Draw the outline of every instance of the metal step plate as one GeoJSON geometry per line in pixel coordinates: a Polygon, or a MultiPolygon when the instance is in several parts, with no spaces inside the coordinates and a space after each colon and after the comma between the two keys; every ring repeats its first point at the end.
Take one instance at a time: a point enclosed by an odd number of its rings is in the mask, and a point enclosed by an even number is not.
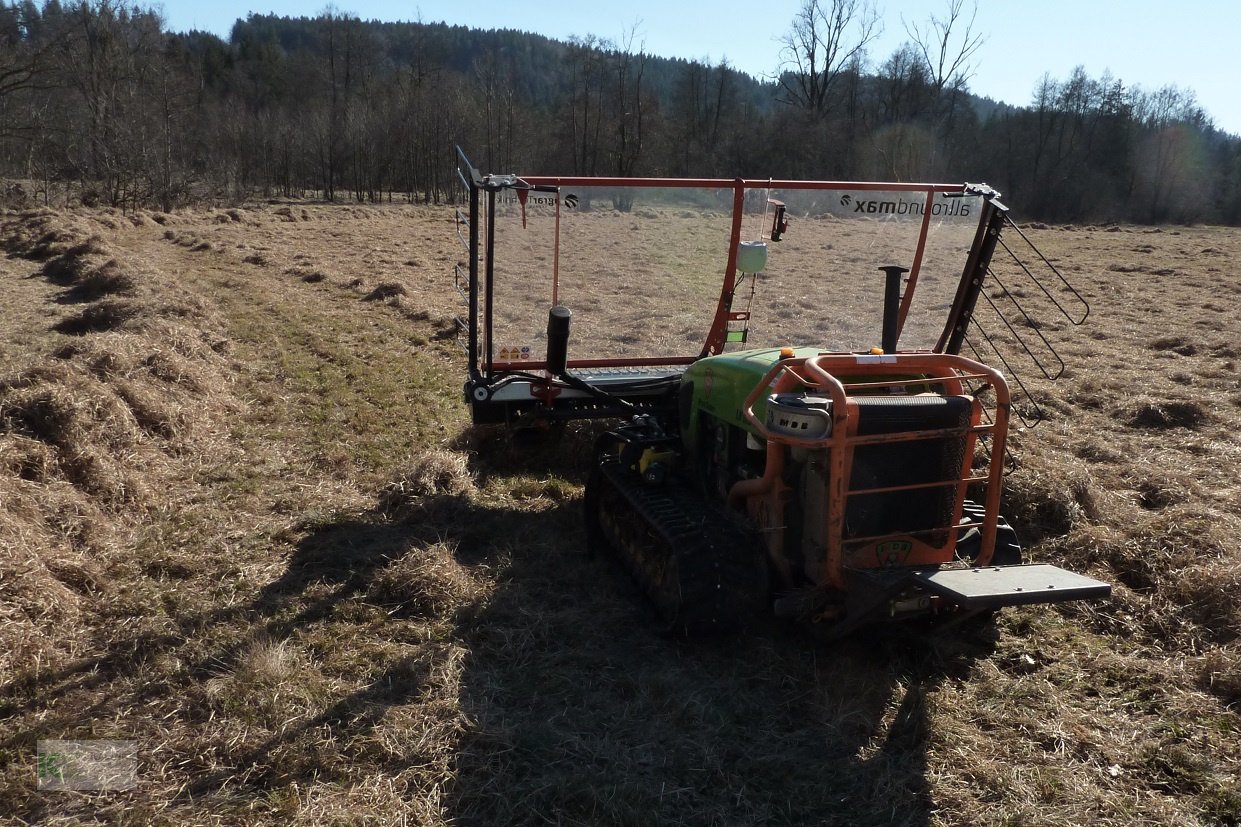
{"type": "Polygon", "coordinates": [[[942,596],[967,609],[979,609],[1108,597],[1112,587],[1107,583],[1048,564],[1027,565],[941,570],[937,569],[917,571],[912,575],[913,581],[930,593],[942,596]]]}

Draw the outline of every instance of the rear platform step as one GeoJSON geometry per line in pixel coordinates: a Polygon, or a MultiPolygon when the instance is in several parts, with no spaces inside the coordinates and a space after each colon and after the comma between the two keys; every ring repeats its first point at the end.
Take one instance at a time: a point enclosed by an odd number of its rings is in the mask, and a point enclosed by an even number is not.
{"type": "Polygon", "coordinates": [[[1107,583],[1048,564],[1030,564],[1011,566],[993,566],[967,569],[925,570],[911,573],[913,582],[929,593],[941,596],[966,609],[983,609],[1108,597],[1112,587],[1107,583]]]}

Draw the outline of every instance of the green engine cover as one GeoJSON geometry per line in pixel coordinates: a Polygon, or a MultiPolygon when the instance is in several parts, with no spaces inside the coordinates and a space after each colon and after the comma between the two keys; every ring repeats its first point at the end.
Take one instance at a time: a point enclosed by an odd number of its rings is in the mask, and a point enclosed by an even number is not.
{"type": "MultiPolygon", "coordinates": [[[[780,358],[780,348],[764,348],[729,353],[703,358],[691,365],[685,372],[682,379],[682,432],[688,451],[695,453],[700,415],[705,412],[725,423],[753,433],[754,429],[744,420],[741,410],[746,398],[780,358]]],[[[799,358],[813,356],[822,352],[819,348],[804,347],[794,349],[794,355],[799,358]]],[[[755,403],[755,413],[761,419],[765,417],[766,394],[755,403]]]]}

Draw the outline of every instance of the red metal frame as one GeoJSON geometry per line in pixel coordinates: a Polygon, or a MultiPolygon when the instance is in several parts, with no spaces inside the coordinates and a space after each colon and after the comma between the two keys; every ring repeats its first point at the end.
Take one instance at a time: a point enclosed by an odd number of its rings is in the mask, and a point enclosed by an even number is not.
{"type": "MultiPolygon", "coordinates": [[[[690,364],[698,358],[723,352],[737,279],[736,263],[738,246],[741,240],[745,193],[750,190],[766,189],[923,193],[927,200],[914,257],[903,293],[898,325],[898,337],[909,311],[924,255],[934,196],[938,194],[962,194],[966,191],[962,184],[780,180],[768,179],[699,179],[556,176],[524,176],[520,179],[529,186],[562,188],[569,187],[685,188],[731,189],[733,193],[732,222],[723,279],[715,313],[700,354],[682,356],[573,360],[568,363],[569,368],[649,366],[690,364]]],[[[487,361],[482,368],[487,371],[536,370],[545,367],[544,362],[487,361]]]]}

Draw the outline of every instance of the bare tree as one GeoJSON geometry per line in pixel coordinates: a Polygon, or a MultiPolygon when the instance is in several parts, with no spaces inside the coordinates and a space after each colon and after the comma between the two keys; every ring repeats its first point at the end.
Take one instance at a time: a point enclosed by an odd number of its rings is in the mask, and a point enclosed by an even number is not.
{"type": "Polygon", "coordinates": [[[882,66],[877,76],[877,95],[878,117],[880,123],[893,123],[918,117],[925,106],[929,81],[925,67],[916,45],[906,42],[894,52],[882,66]]]}
{"type": "MultiPolygon", "coordinates": [[[[633,176],[643,151],[648,104],[645,77],[649,56],[641,44],[635,54],[633,47],[634,32],[631,28],[624,36],[621,46],[610,55],[610,78],[612,87],[608,96],[611,102],[612,142],[610,157],[612,173],[623,176],[633,176]]],[[[631,200],[625,207],[631,206],[631,200]]]]}
{"type": "Polygon", "coordinates": [[[804,0],[792,23],[792,29],[782,38],[781,67],[779,83],[789,103],[818,114],[826,114],[833,105],[832,93],[840,77],[852,67],[860,65],[867,45],[883,32],[876,8],[870,0],[804,0]]]}
{"type": "Polygon", "coordinates": [[[516,102],[517,94],[513,82],[516,71],[511,62],[495,50],[489,50],[475,58],[472,69],[474,84],[481,99],[481,127],[484,139],[484,161],[487,169],[511,169],[513,165],[513,143],[516,138],[516,102]]]}
{"type": "Polygon", "coordinates": [[[712,68],[705,60],[686,63],[678,78],[672,100],[671,116],[668,120],[672,151],[670,157],[675,172],[680,175],[705,177],[716,173],[716,160],[724,138],[724,131],[735,113],[737,80],[725,59],[712,68]]]}
{"type": "Polygon", "coordinates": [[[68,8],[66,37],[59,52],[61,72],[68,86],[76,90],[85,115],[85,133],[76,152],[71,147],[68,154],[89,195],[95,186],[94,196],[103,198],[114,207],[151,198],[156,185],[150,173],[155,167],[152,160],[158,156],[159,113],[157,80],[165,67],[161,60],[162,22],[156,13],[126,6],[119,0],[81,0],[68,8]]]}
{"type": "Polygon", "coordinates": [[[1210,126],[1209,119],[1199,106],[1193,92],[1170,84],[1152,93],[1138,93],[1135,97],[1135,116],[1146,132],[1137,149],[1137,159],[1148,205],[1148,213],[1143,218],[1149,221],[1186,220],[1197,208],[1193,204],[1196,194],[1203,191],[1200,164],[1202,153],[1198,145],[1204,126],[1210,126]]]}
{"type": "Polygon", "coordinates": [[[37,17],[38,12],[33,5],[21,6],[0,6],[0,136],[28,132],[19,119],[10,115],[4,106],[5,99],[23,92],[46,90],[55,86],[47,77],[56,64],[53,49],[59,46],[60,36],[57,32],[49,37],[35,38],[32,34],[38,27],[32,16],[37,17]]]}
{"type": "Polygon", "coordinates": [[[985,37],[974,30],[977,11],[977,0],[971,4],[968,20],[965,20],[965,0],[949,0],[945,17],[931,15],[928,22],[921,26],[915,22],[905,22],[906,31],[921,53],[930,81],[938,93],[948,86],[963,86],[973,74],[974,66],[970,61],[985,41],[985,37]]]}
{"type": "Polygon", "coordinates": [[[567,87],[563,103],[568,115],[564,119],[572,162],[572,170],[575,174],[588,175],[598,174],[601,151],[600,146],[604,104],[604,84],[606,73],[605,54],[612,49],[612,42],[588,35],[584,38],[570,38],[564,59],[567,87]]]}

